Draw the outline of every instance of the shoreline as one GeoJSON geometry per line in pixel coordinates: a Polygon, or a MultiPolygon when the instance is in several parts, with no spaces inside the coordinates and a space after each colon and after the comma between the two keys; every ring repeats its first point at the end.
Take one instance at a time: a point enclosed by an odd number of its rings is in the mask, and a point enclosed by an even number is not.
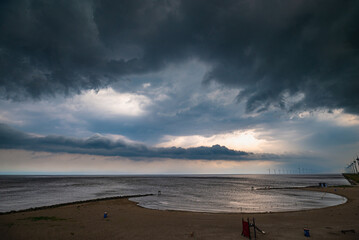
{"type": "Polygon", "coordinates": [[[334,192],[330,191],[324,191],[327,189],[335,189],[339,188],[354,187],[351,185],[346,185],[348,186],[342,185],[344,186],[331,186],[324,188],[315,186],[297,187],[272,188],[268,189],[255,189],[260,191],[265,190],[282,190],[280,189],[287,190],[285,189],[294,190],[299,190],[307,191],[322,192],[334,194],[343,197],[347,200],[343,203],[331,206],[328,206],[316,208],[305,209],[289,211],[282,211],[274,212],[270,211],[262,212],[209,212],[193,211],[185,210],[163,209],[159,209],[147,208],[138,204],[136,201],[131,200],[127,198],[128,201],[132,202],[138,207],[145,209],[158,211],[179,212],[185,213],[187,212],[191,213],[208,214],[249,214],[253,215],[264,214],[290,213],[301,212],[317,210],[332,208],[333,208],[346,204],[350,201],[350,197],[339,194],[335,191],[334,192]]]}
{"type": "Polygon", "coordinates": [[[339,205],[316,209],[285,212],[257,213],[217,213],[195,212],[172,210],[159,210],[144,208],[124,197],[118,197],[114,199],[96,200],[79,203],[69,203],[61,206],[16,212],[0,215],[0,231],[5,239],[115,239],[218,239],[244,239],[241,235],[242,228],[240,219],[255,218],[257,226],[264,231],[265,235],[257,234],[257,239],[303,239],[303,228],[310,228],[311,239],[359,239],[359,233],[359,186],[352,186],[348,186],[320,188],[316,187],[303,189],[308,190],[333,193],[344,197],[348,199],[346,203],[339,205]],[[104,212],[108,212],[108,217],[104,219],[104,212]]]}
{"type": "Polygon", "coordinates": [[[154,196],[156,194],[150,193],[146,194],[142,194],[128,195],[99,198],[62,203],[37,207],[33,207],[19,210],[13,210],[6,212],[0,212],[0,216],[3,215],[18,213],[35,211],[48,209],[66,206],[71,205],[82,204],[87,203],[104,201],[120,199],[126,199],[131,202],[132,202],[137,206],[144,209],[163,211],[187,212],[194,213],[219,214],[257,214],[280,213],[288,213],[295,212],[308,211],[318,209],[322,209],[334,207],[345,204],[349,202],[349,198],[340,194],[326,191],[324,190],[327,189],[334,188],[353,187],[353,183],[352,185],[332,186],[326,187],[326,188],[315,186],[292,187],[274,188],[260,188],[254,189],[259,191],[280,190],[300,190],[307,191],[326,192],[340,196],[346,198],[346,202],[339,204],[331,206],[327,206],[316,208],[304,209],[289,211],[278,211],[274,212],[270,211],[262,212],[215,212],[195,211],[187,210],[163,209],[159,209],[147,208],[143,206],[139,205],[139,203],[133,200],[130,200],[130,198],[134,198],[150,196],[154,196]]]}
{"type": "Polygon", "coordinates": [[[123,199],[127,199],[131,198],[140,197],[152,196],[155,194],[140,194],[136,195],[132,195],[116,196],[111,197],[99,198],[70,202],[56,204],[30,208],[18,210],[13,210],[6,212],[0,212],[0,215],[3,215],[15,213],[19,213],[32,211],[36,211],[41,210],[54,208],[71,205],[87,203],[94,202],[110,200],[123,199]]]}
{"type": "Polygon", "coordinates": [[[259,191],[272,190],[300,190],[307,191],[326,192],[340,196],[346,198],[346,202],[339,204],[331,206],[327,206],[316,208],[304,209],[289,211],[278,211],[274,212],[270,211],[260,212],[215,212],[195,211],[187,210],[163,209],[146,208],[146,207],[139,205],[139,203],[133,200],[130,200],[130,198],[136,198],[149,196],[153,196],[156,194],[150,193],[146,194],[142,194],[128,195],[99,198],[69,202],[56,204],[37,207],[28,208],[19,210],[13,210],[6,212],[0,212],[0,216],[3,215],[18,213],[35,211],[48,209],[66,206],[87,203],[104,201],[120,199],[126,199],[131,202],[132,202],[137,206],[141,208],[146,209],[162,211],[187,212],[194,213],[217,214],[258,214],[281,213],[288,213],[295,212],[308,211],[318,209],[322,209],[334,207],[345,204],[349,201],[348,197],[341,195],[332,192],[324,191],[326,188],[351,187],[354,185],[350,185],[346,186],[345,185],[341,186],[330,186],[325,188],[314,186],[293,187],[273,188],[260,188],[254,189],[259,191]]]}

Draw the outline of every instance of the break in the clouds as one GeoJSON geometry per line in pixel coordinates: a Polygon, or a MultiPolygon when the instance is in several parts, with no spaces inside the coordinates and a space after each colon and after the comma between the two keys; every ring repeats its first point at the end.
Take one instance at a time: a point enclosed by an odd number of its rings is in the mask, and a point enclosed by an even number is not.
{"type": "Polygon", "coordinates": [[[39,99],[60,94],[70,95],[93,89],[97,90],[115,83],[124,83],[130,76],[161,71],[171,64],[178,64],[186,62],[190,59],[196,59],[206,64],[208,69],[202,80],[205,84],[214,81],[238,90],[237,100],[246,103],[246,112],[262,112],[272,108],[282,109],[288,111],[322,109],[343,109],[349,113],[358,114],[359,70],[359,56],[358,52],[359,34],[357,28],[359,17],[359,3],[355,1],[250,1],[246,0],[236,1],[105,1],[27,1],[2,1],[0,9],[0,89],[2,98],[22,100],[30,98],[39,99]]]}

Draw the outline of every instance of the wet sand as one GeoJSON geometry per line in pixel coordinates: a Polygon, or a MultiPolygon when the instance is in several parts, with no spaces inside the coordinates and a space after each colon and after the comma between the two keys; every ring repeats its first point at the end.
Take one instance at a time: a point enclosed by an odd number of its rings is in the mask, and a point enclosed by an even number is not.
{"type": "Polygon", "coordinates": [[[303,228],[310,228],[311,239],[359,239],[359,185],[350,187],[312,188],[308,190],[331,192],[344,196],[348,199],[347,203],[337,206],[320,209],[302,211],[278,213],[247,214],[235,213],[200,213],[176,211],[168,211],[145,209],[126,199],[114,199],[72,204],[51,208],[0,215],[0,239],[7,239],[124,239],[247,239],[240,235],[242,230],[241,219],[254,217],[259,228],[266,232],[265,236],[257,232],[257,239],[305,239],[303,228]],[[356,233],[350,232],[342,233],[341,230],[354,230],[356,233]],[[108,212],[108,218],[103,217],[104,211],[108,212]]]}

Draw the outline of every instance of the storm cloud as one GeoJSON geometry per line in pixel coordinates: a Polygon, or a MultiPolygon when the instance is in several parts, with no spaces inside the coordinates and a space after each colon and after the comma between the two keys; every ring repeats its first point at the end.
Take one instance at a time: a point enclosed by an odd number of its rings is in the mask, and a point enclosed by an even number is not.
{"type": "Polygon", "coordinates": [[[258,157],[265,159],[275,159],[280,157],[273,154],[268,154],[256,155],[242,151],[232,150],[220,145],[214,145],[211,147],[181,148],[174,147],[168,148],[159,148],[149,147],[140,143],[132,143],[121,140],[115,141],[98,134],[85,139],[73,138],[53,135],[51,136],[37,136],[21,132],[10,127],[4,124],[0,124],[0,148],[5,149],[20,149],[34,151],[41,151],[59,153],[74,153],[107,156],[113,156],[130,157],[134,160],[146,160],[147,157],[153,159],[160,158],[189,159],[216,160],[233,160],[237,161],[244,160],[254,160],[258,157]]]}
{"type": "Polygon", "coordinates": [[[202,81],[206,83],[214,81],[238,90],[237,100],[246,102],[246,112],[262,112],[274,107],[287,111],[341,108],[350,113],[358,114],[359,70],[359,34],[357,30],[359,19],[359,3],[355,1],[229,1],[82,1],[78,2],[58,1],[33,1],[2,1],[0,7],[0,92],[2,97],[15,100],[38,99],[59,94],[72,95],[91,88],[97,90],[115,83],[120,83],[134,75],[160,71],[170,64],[182,63],[192,59],[196,59],[208,65],[209,69],[202,81]]]}

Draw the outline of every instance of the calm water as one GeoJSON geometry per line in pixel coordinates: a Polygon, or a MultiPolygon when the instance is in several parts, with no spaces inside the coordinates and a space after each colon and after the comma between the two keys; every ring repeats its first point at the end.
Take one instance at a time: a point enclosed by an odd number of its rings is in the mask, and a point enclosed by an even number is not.
{"type": "Polygon", "coordinates": [[[152,193],[156,195],[152,196],[130,199],[147,208],[213,212],[266,212],[289,211],[316,208],[336,205],[344,203],[346,199],[338,195],[298,190],[258,190],[267,186],[280,188],[318,185],[319,182],[325,182],[329,185],[350,185],[341,175],[185,175],[181,176],[0,176],[0,212],[4,212],[69,202],[114,196],[132,195],[152,193]],[[161,195],[156,194],[161,190],[161,195]]]}

